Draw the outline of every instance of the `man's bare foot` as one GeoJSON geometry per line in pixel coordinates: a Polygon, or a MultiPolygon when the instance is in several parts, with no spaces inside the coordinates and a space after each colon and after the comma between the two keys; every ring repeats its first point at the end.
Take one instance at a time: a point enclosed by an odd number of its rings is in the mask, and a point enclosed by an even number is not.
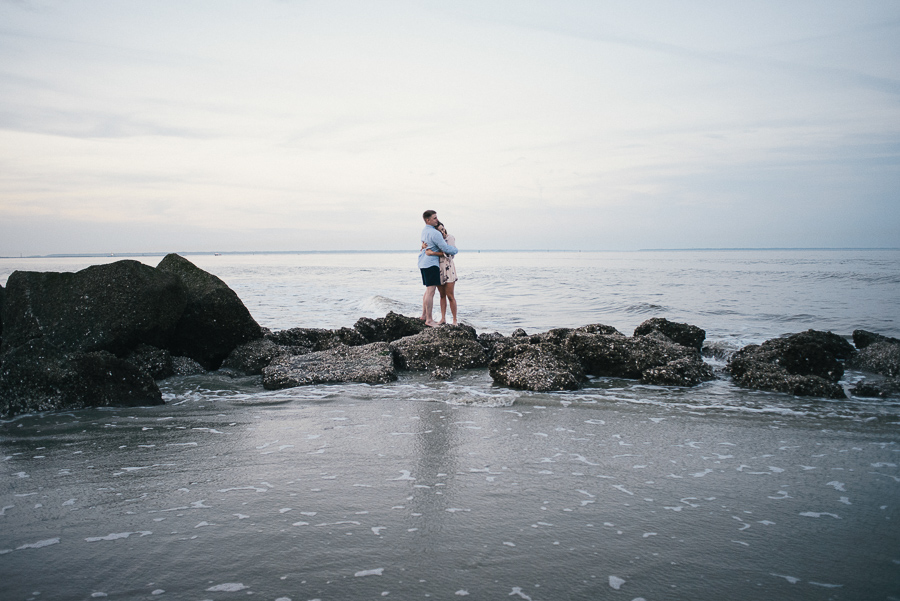
{"type": "Polygon", "coordinates": [[[458,325],[457,320],[454,319],[452,322],[452,325],[458,325]]]}
{"type": "Polygon", "coordinates": [[[437,321],[438,325],[445,325],[447,323],[446,320],[442,320],[438,322],[437,321]]]}

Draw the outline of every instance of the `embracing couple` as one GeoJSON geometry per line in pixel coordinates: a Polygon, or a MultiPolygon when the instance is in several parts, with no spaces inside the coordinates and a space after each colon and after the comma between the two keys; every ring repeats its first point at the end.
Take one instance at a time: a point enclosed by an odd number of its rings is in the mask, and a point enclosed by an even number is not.
{"type": "Polygon", "coordinates": [[[457,325],[457,305],[454,292],[457,277],[453,257],[459,250],[454,246],[455,240],[453,236],[449,235],[433,210],[424,211],[423,217],[425,224],[421,237],[422,245],[418,260],[418,264],[426,290],[423,297],[423,312],[421,318],[427,326],[435,326],[446,323],[446,310],[448,303],[452,314],[452,323],[457,325]],[[432,318],[433,300],[436,289],[440,292],[441,321],[436,323],[432,318]]]}

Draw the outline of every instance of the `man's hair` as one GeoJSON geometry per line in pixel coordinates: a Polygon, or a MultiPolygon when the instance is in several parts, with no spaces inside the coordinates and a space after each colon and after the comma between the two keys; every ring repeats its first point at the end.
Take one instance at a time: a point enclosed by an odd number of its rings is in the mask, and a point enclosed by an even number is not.
{"type": "Polygon", "coordinates": [[[428,219],[435,214],[436,214],[436,211],[432,210],[426,210],[423,214],[423,220],[427,220],[428,219]]]}

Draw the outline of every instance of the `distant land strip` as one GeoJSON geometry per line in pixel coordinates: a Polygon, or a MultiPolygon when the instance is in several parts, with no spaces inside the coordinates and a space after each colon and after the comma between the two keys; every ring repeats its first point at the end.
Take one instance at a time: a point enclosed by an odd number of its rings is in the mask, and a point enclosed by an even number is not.
{"type": "MultiPolygon", "coordinates": [[[[0,259],[79,258],[91,258],[159,256],[163,257],[172,252],[182,255],[193,255],[197,256],[210,255],[281,255],[304,254],[354,254],[417,253],[417,250],[293,250],[291,251],[166,251],[99,253],[61,253],[41,255],[3,255],[0,259]]],[[[560,253],[573,252],[602,253],[657,252],[720,252],[743,251],[899,251],[900,247],[699,247],[695,248],[651,248],[631,250],[599,249],[586,250],[580,249],[464,249],[465,253],[502,253],[547,252],[560,253]]]]}

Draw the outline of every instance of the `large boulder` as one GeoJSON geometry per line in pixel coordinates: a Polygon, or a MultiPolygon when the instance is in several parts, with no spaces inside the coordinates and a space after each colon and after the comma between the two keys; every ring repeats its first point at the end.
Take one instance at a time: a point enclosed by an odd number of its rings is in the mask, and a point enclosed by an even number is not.
{"type": "Polygon", "coordinates": [[[104,350],[123,356],[142,343],[162,348],[166,347],[187,305],[187,293],[178,278],[133,260],[124,260],[104,265],[93,266],[74,273],[14,271],[8,279],[2,315],[3,329],[2,350],[7,350],[37,339],[43,339],[64,351],[93,351],[104,350]]]}
{"type": "Polygon", "coordinates": [[[489,365],[489,372],[495,383],[519,389],[541,391],[577,390],[586,379],[579,358],[559,345],[546,342],[530,343],[526,337],[516,337],[524,340],[518,344],[508,344],[496,348],[494,356],[489,365]]]}
{"type": "Polygon", "coordinates": [[[768,340],[760,345],[749,345],[734,353],[728,363],[728,368],[735,383],[743,387],[789,393],[799,396],[820,396],[828,398],[846,398],[843,388],[837,384],[844,372],[844,362],[852,358],[855,351],[846,340],[832,333],[810,330],[782,338],[768,340]]]}
{"type": "Polygon", "coordinates": [[[367,342],[391,342],[407,336],[414,335],[424,331],[427,327],[422,320],[401,315],[391,311],[383,318],[359,318],[354,327],[367,342]]]}
{"type": "Polygon", "coordinates": [[[326,350],[301,355],[276,357],[267,367],[262,369],[262,382],[265,389],[279,389],[319,383],[358,382],[373,384],[386,383],[397,378],[391,351],[387,343],[377,342],[361,346],[341,346],[326,350]]]}
{"type": "Polygon", "coordinates": [[[417,334],[398,339],[389,344],[399,368],[413,370],[432,370],[438,367],[457,369],[484,367],[488,365],[488,357],[483,346],[479,342],[473,328],[463,325],[445,325],[440,327],[428,328],[417,334]]]}
{"type": "Polygon", "coordinates": [[[80,351],[65,352],[44,339],[32,339],[6,352],[0,365],[0,419],[23,413],[103,406],[138,406],[163,404],[160,390],[148,374],[132,364],[105,351],[84,352],[80,351]]]}
{"type": "Polygon", "coordinates": [[[684,346],[701,350],[705,339],[706,331],[698,327],[684,323],[671,322],[664,318],[652,318],[641,323],[634,331],[634,336],[636,337],[645,335],[655,331],[661,333],[676,343],[684,346]]]}
{"type": "Polygon", "coordinates": [[[208,370],[217,369],[225,358],[239,345],[263,337],[262,330],[233,290],[217,277],[197,267],[191,262],[176,254],[169,254],[157,266],[157,272],[174,275],[183,285],[187,292],[187,303],[178,321],[169,348],[173,354],[192,358],[208,370]]]}

